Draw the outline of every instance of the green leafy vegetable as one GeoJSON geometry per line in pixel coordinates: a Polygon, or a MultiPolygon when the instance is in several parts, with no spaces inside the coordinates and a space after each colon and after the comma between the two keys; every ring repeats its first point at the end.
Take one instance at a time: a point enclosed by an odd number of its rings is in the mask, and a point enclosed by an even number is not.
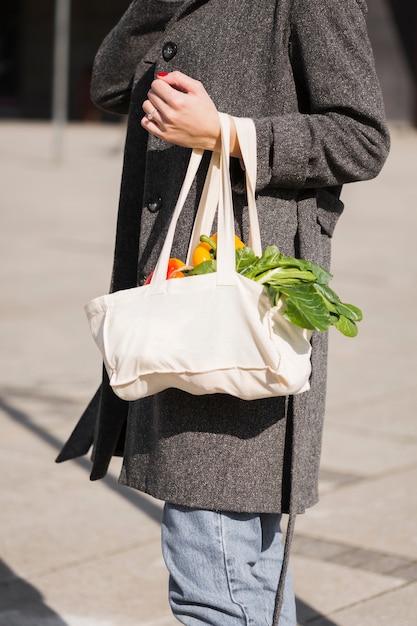
{"type": "Polygon", "coordinates": [[[216,260],[208,260],[201,263],[195,266],[191,269],[184,272],[186,276],[197,275],[212,273],[217,271],[216,264],[216,260]]]}
{"type": "Polygon", "coordinates": [[[326,331],[331,324],[331,320],[328,309],[324,301],[311,284],[302,284],[295,286],[283,286],[280,290],[286,306],[282,315],[287,319],[296,325],[311,329],[322,331],[326,331]],[[305,323],[300,323],[300,320],[305,320],[305,323]]]}
{"type": "MultiPolygon", "coordinates": [[[[331,273],[311,261],[290,257],[281,253],[277,246],[267,246],[260,258],[255,254],[251,247],[236,248],[236,271],[248,278],[258,282],[263,285],[272,306],[277,306],[279,301],[283,302],[283,316],[292,323],[300,327],[312,330],[325,331],[332,325],[344,335],[350,337],[355,337],[358,331],[356,323],[362,320],[362,312],[358,307],[342,302],[338,295],[327,285],[333,277],[331,273]]],[[[192,275],[211,273],[216,271],[216,259],[204,261],[190,270],[184,272],[187,276],[192,275]]]]}

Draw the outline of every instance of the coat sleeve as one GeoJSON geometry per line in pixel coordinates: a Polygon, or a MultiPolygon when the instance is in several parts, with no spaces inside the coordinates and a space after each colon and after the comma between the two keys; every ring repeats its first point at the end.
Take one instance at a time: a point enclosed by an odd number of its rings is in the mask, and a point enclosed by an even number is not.
{"type": "Polygon", "coordinates": [[[110,112],[122,114],[128,113],[131,91],[138,65],[144,63],[143,73],[152,65],[152,49],[158,42],[167,24],[184,0],[134,0],[131,4],[118,23],[106,37],[98,50],[94,61],[91,88],[91,98],[98,107],[110,112]]]}
{"type": "Polygon", "coordinates": [[[258,188],[273,186],[292,188],[313,188],[331,186],[376,177],[383,165],[389,152],[389,138],[380,88],[376,73],[365,20],[366,6],[363,0],[295,0],[292,8],[290,51],[299,104],[299,112],[255,120],[258,139],[258,188]]]}

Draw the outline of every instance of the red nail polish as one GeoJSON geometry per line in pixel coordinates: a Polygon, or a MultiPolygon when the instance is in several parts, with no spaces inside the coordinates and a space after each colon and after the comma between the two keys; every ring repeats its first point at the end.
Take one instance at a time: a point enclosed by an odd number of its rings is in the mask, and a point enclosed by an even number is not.
{"type": "Polygon", "coordinates": [[[157,77],[163,77],[168,75],[168,72],[158,72],[157,75],[157,77]]]}

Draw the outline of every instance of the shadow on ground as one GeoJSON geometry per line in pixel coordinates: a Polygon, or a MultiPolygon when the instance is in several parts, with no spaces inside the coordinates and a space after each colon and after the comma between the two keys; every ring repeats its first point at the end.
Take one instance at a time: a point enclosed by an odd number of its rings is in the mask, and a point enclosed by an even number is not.
{"type": "MultiPolygon", "coordinates": [[[[0,560],[0,626],[56,626],[69,626],[57,614],[43,603],[42,597],[38,590],[22,579],[19,578],[0,560]]],[[[0,409],[11,419],[15,421],[48,444],[56,451],[61,451],[63,442],[39,425],[26,413],[15,407],[4,397],[0,397],[0,409]]],[[[142,496],[139,492],[122,487],[112,476],[108,475],[100,482],[139,509],[156,522],[160,524],[162,512],[161,508],[142,496]]],[[[329,620],[320,614],[311,606],[297,599],[297,611],[299,626],[339,626],[334,622],[329,620]]],[[[89,474],[91,470],[91,462],[86,458],[78,458],[73,461],[89,474]]],[[[51,397],[49,402],[61,404],[67,400],[64,398],[51,397]]],[[[39,399],[43,402],[48,401],[47,397],[43,396],[39,399]]],[[[53,458],[51,453],[51,464],[53,458]]]]}
{"type": "Polygon", "coordinates": [[[338,626],[337,623],[325,617],[318,612],[311,606],[305,603],[296,597],[297,615],[298,626],[338,626]]]}
{"type": "Polygon", "coordinates": [[[48,626],[68,626],[68,624],[56,613],[44,603],[42,595],[37,589],[27,582],[16,575],[4,562],[0,560],[0,626],[48,626]]]}

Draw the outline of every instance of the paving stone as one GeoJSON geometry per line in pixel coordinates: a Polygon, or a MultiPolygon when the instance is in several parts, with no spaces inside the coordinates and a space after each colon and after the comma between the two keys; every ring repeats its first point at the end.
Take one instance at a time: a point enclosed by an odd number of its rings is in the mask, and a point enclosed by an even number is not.
{"type": "Polygon", "coordinates": [[[163,560],[159,541],[155,541],[143,546],[107,555],[100,555],[75,567],[63,567],[46,575],[36,576],[30,580],[42,594],[46,604],[62,616],[70,615],[108,622],[112,626],[133,626],[159,620],[163,623],[173,626],[176,621],[172,616],[168,603],[168,576],[163,560]]]}
{"type": "Polygon", "coordinates": [[[320,505],[311,509],[297,520],[297,530],[304,535],[328,540],[357,548],[361,547],[385,554],[417,560],[417,536],[415,532],[415,521],[417,517],[417,499],[414,494],[417,477],[417,468],[412,467],[379,478],[344,487],[340,491],[328,493],[322,496],[320,505]]]}
{"type": "Polygon", "coordinates": [[[369,569],[365,567],[361,567],[366,560],[367,555],[367,551],[357,548],[350,548],[344,552],[330,559],[329,560],[338,564],[353,568],[358,568],[363,569],[366,571],[369,569]]]}
{"type": "Polygon", "coordinates": [[[322,560],[337,560],[350,549],[349,547],[335,543],[312,538],[295,534],[291,548],[292,554],[296,554],[305,557],[322,560]]]}
{"type": "Polygon", "coordinates": [[[362,550],[362,559],[358,559],[357,567],[377,573],[385,574],[406,580],[410,580],[409,576],[416,568],[417,563],[405,559],[382,554],[374,554],[367,550],[362,550]],[[409,572],[406,577],[405,572],[409,572]]]}
{"type": "Polygon", "coordinates": [[[319,482],[320,494],[324,494],[339,488],[343,486],[363,479],[364,477],[357,474],[348,473],[340,470],[336,471],[329,469],[329,466],[324,465],[325,461],[326,447],[324,447],[322,453],[322,464],[320,469],[319,482]]]}
{"type": "Polygon", "coordinates": [[[93,484],[88,479],[90,464],[87,460],[57,466],[54,462],[57,450],[23,427],[17,429],[13,439],[9,438],[9,450],[3,450],[0,460],[0,472],[9,489],[2,499],[3,505],[0,511],[0,527],[8,529],[1,541],[3,559],[23,576],[58,567],[69,562],[81,562],[105,551],[123,550],[132,544],[138,545],[159,537],[158,518],[162,506],[139,494],[119,485],[111,475],[104,481],[93,484]]]}
{"type": "Polygon", "coordinates": [[[42,385],[51,388],[58,383],[66,391],[78,388],[86,378],[93,382],[99,375],[101,368],[97,350],[89,334],[83,307],[86,301],[107,290],[110,280],[114,236],[122,160],[122,152],[113,150],[120,137],[120,129],[112,125],[87,129],[75,124],[67,135],[67,155],[64,164],[58,165],[50,161],[51,133],[49,124],[28,125],[2,122],[0,126],[0,160],[2,171],[2,211],[0,215],[0,241],[3,262],[0,266],[0,286],[7,306],[0,311],[2,356],[0,371],[2,384],[42,385]],[[16,184],[17,171],[26,184],[16,184]],[[22,378],[22,363],[26,364],[22,378]]]}
{"type": "MultiPolygon", "coordinates": [[[[382,389],[377,393],[370,394],[365,386],[360,384],[358,390],[360,394],[349,395],[337,393],[335,387],[330,383],[327,410],[327,423],[342,425],[352,428],[352,432],[368,434],[372,432],[388,439],[392,438],[396,441],[409,443],[417,440],[416,426],[414,415],[414,390],[412,386],[403,385],[398,381],[398,391],[394,393],[388,389],[382,389]]],[[[338,370],[341,357],[335,348],[330,352],[333,359],[333,371],[338,370]]],[[[336,386],[341,384],[340,378],[334,375],[336,386]]]]}
{"type": "Polygon", "coordinates": [[[412,582],[417,580],[417,563],[414,563],[406,565],[391,570],[391,574],[399,578],[412,582]]]}
{"type": "MultiPolygon", "coordinates": [[[[324,470],[337,469],[341,476],[351,477],[354,472],[358,478],[385,473],[413,465],[417,458],[417,442],[410,441],[403,438],[399,441],[393,435],[389,438],[385,436],[380,436],[378,431],[353,429],[351,425],[343,425],[328,423],[324,433],[322,455],[322,463],[324,470]]],[[[345,484],[350,481],[346,479],[345,484]]]]}
{"type": "MultiPolygon", "coordinates": [[[[332,620],[339,626],[416,626],[417,604],[417,584],[413,584],[396,589],[384,594],[377,596],[366,601],[340,611],[330,613],[327,617],[332,620]]],[[[310,622],[308,626],[327,626],[328,622],[325,618],[319,618],[310,622]]]]}
{"type": "Polygon", "coordinates": [[[328,561],[342,565],[367,571],[382,574],[391,575],[404,580],[415,580],[417,577],[417,562],[412,560],[374,552],[367,549],[359,548],[355,548],[320,539],[314,539],[310,537],[295,535],[293,540],[292,549],[292,553],[303,557],[328,561]]]}
{"type": "Polygon", "coordinates": [[[356,603],[362,603],[377,595],[385,593],[404,584],[403,580],[350,568],[339,564],[293,555],[291,569],[293,575],[295,590],[298,598],[310,607],[310,617],[312,608],[319,614],[326,616],[330,616],[335,612],[356,603]]]}

